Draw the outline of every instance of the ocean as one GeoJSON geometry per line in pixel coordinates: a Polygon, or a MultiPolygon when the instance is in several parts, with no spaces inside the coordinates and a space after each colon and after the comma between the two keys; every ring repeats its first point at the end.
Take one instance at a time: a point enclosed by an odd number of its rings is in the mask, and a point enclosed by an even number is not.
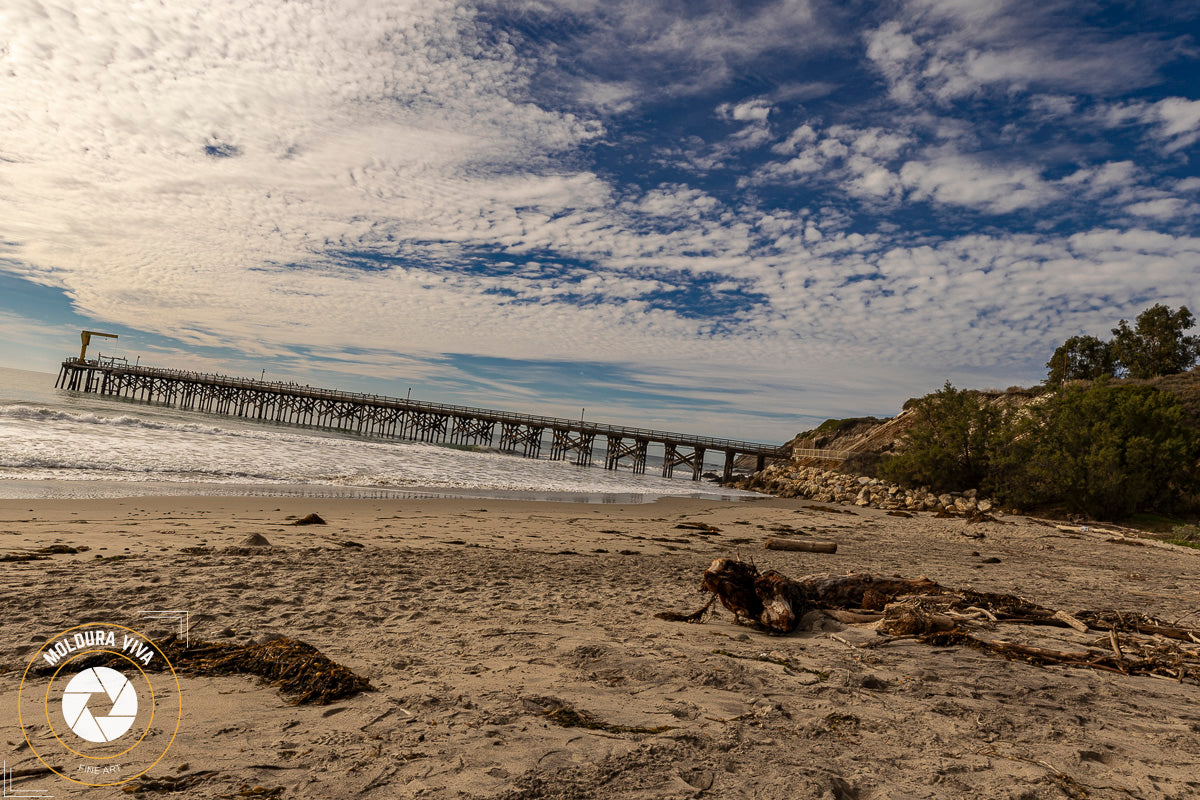
{"type": "Polygon", "coordinates": [[[654,474],[634,475],[628,468],[614,471],[542,459],[393,440],[373,439],[307,427],[256,422],[141,402],[54,389],[56,375],[0,368],[0,498],[85,498],[166,495],[295,495],[321,497],[446,497],[501,498],[620,503],[647,502],[666,495],[714,499],[739,499],[757,496],[690,479],[690,473],[666,480],[654,474]]]}

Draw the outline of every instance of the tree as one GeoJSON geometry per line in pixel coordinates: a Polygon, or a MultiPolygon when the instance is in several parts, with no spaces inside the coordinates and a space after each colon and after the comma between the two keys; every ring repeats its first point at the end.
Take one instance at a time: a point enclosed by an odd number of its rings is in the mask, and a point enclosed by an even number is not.
{"type": "Polygon", "coordinates": [[[1129,377],[1143,379],[1189,371],[1200,357],[1200,336],[1185,336],[1185,331],[1195,326],[1195,319],[1186,306],[1182,306],[1175,312],[1165,305],[1157,304],[1139,314],[1132,330],[1124,318],[1113,331],[1112,354],[1118,364],[1129,377]]]}
{"type": "Polygon", "coordinates": [[[904,449],[901,454],[880,464],[879,471],[886,479],[908,485],[928,485],[939,491],[979,488],[989,491],[992,472],[992,458],[1002,443],[1011,437],[1011,415],[978,392],[955,389],[948,380],[941,390],[921,398],[916,405],[916,420],[904,436],[904,449]]]}
{"type": "Polygon", "coordinates": [[[1071,380],[1094,380],[1104,376],[1114,374],[1115,365],[1112,345],[1093,336],[1073,336],[1057,349],[1047,364],[1049,371],[1046,383],[1050,385],[1058,385],[1071,380]]]}

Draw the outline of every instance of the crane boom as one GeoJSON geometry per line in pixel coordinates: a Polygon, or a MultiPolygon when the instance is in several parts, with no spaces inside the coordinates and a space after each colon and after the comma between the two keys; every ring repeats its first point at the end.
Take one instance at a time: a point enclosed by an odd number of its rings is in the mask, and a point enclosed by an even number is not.
{"type": "Polygon", "coordinates": [[[82,345],[79,360],[84,362],[86,354],[86,350],[90,342],[92,336],[96,336],[110,338],[119,338],[118,334],[107,333],[85,330],[81,330],[81,339],[82,345]]]}

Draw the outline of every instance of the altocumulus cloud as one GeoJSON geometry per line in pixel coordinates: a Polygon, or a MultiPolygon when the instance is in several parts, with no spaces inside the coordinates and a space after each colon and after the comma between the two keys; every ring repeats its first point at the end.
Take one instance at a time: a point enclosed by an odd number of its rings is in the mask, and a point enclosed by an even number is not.
{"type": "Polygon", "coordinates": [[[1199,306],[1195,145],[1200,136],[1200,101],[1183,75],[1195,66],[1187,8],[1166,6],[1158,17],[1096,19],[1085,3],[838,2],[771,0],[747,4],[640,2],[196,2],[130,5],[106,0],[13,0],[0,9],[0,271],[59,291],[79,316],[173,339],[172,359],[218,366],[222,353],[351,378],[384,368],[444,386],[447,399],[522,406],[571,402],[573,385],[620,394],[604,411],[633,420],[780,440],[816,416],[888,412],[948,377],[968,383],[1032,382],[1055,344],[1075,332],[1099,333],[1153,301],[1199,306]],[[543,376],[536,390],[494,367],[543,376]]]}

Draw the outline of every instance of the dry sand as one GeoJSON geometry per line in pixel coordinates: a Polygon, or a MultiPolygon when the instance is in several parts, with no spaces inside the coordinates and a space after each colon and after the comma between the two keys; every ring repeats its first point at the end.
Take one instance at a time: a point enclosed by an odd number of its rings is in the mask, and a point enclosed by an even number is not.
{"type": "MultiPolygon", "coordinates": [[[[670,499],[647,505],[579,505],[487,500],[342,500],[179,497],[89,501],[0,501],[0,555],[61,543],[92,548],[42,561],[0,564],[0,680],[3,759],[17,773],[39,767],[16,722],[18,683],[39,639],[85,621],[110,622],[165,636],[169,624],[139,620],[138,609],[188,609],[194,638],[250,642],[281,635],[301,639],[371,680],[375,690],[325,706],[293,706],[274,688],[244,676],[181,678],[184,713],[178,737],[149,777],[198,776],[183,797],[281,796],[287,798],[390,797],[567,798],[1187,798],[1200,796],[1200,710],[1196,684],[1007,661],[984,653],[901,641],[873,648],[874,628],[826,621],[815,630],[776,638],[736,625],[725,611],[699,625],[662,621],[655,612],[698,608],[700,574],[715,556],[736,554],[789,575],[858,570],[931,578],[947,586],[1015,593],[1054,609],[1132,609],[1186,625],[1200,626],[1200,552],[1162,545],[1127,546],[1102,533],[1062,530],[1022,518],[972,525],[956,519],[896,518],[868,508],[829,514],[799,499],[728,503],[670,499]],[[840,543],[835,555],[764,551],[761,542],[780,525],[840,543]],[[568,706],[605,723],[657,733],[563,727],[545,715],[556,706],[568,706]],[[287,521],[314,511],[329,525],[294,528],[287,521]],[[236,549],[254,532],[267,537],[270,548],[236,549]],[[700,521],[722,529],[714,535],[675,526],[700,521]]],[[[56,797],[128,797],[118,788],[86,788],[51,775],[34,776],[5,787],[9,794],[38,787],[56,797]]],[[[1054,629],[1056,647],[1081,649],[1096,636],[1054,629]]]]}

